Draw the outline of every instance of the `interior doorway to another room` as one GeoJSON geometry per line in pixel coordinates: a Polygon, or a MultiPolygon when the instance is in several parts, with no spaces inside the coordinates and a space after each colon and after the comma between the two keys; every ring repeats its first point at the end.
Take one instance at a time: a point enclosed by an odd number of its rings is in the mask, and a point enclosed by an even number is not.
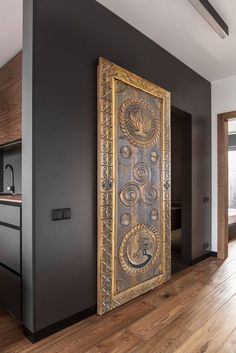
{"type": "Polygon", "coordinates": [[[228,235],[229,241],[233,239],[236,235],[236,120],[230,120],[228,123],[228,235]]]}
{"type": "Polygon", "coordinates": [[[236,236],[236,112],[229,112],[229,113],[218,114],[218,244],[217,255],[219,259],[225,259],[228,255],[228,244],[229,240],[236,236]]]}
{"type": "Polygon", "coordinates": [[[171,252],[172,274],[178,272],[191,264],[191,230],[192,226],[191,222],[192,210],[192,171],[192,140],[191,136],[192,132],[192,118],[190,114],[176,108],[172,107],[171,114],[171,178],[172,182],[171,195],[171,252]]]}

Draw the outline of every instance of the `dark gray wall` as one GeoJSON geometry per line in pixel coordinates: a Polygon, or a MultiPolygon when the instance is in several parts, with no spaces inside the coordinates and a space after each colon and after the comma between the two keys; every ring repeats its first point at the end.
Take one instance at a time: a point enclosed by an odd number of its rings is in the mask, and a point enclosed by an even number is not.
{"type": "MultiPolygon", "coordinates": [[[[22,157],[21,148],[10,151],[3,152],[3,167],[4,169],[7,164],[11,164],[14,170],[14,175],[15,193],[20,194],[22,191],[22,157]]],[[[9,170],[3,172],[4,190],[6,193],[7,191],[7,186],[10,185],[11,181],[11,175],[9,170]]]]}
{"type": "Polygon", "coordinates": [[[181,234],[181,261],[186,265],[190,265],[192,257],[192,195],[191,191],[192,187],[192,116],[178,109],[172,107],[171,122],[171,194],[172,202],[181,202],[181,226],[182,230],[181,234]]]}
{"type": "MultiPolygon", "coordinates": [[[[171,196],[172,202],[182,202],[182,200],[184,189],[183,181],[186,167],[185,166],[186,162],[187,162],[184,158],[184,154],[185,150],[192,147],[187,145],[186,137],[186,132],[184,128],[185,126],[185,118],[180,116],[171,114],[171,196]]],[[[187,116],[187,120],[189,118],[191,123],[191,117],[187,116]]]]}
{"type": "Polygon", "coordinates": [[[33,13],[34,9],[33,4],[33,0],[23,0],[23,56],[22,109],[22,317],[24,326],[33,333],[36,329],[35,300],[35,287],[34,283],[35,263],[35,243],[34,220],[34,167],[33,158],[34,152],[33,129],[35,116],[33,113],[33,47],[33,13]]]}
{"type": "MultiPolygon", "coordinates": [[[[192,181],[193,201],[192,205],[193,225],[192,233],[193,241],[193,259],[203,254],[202,245],[206,238],[210,243],[211,225],[211,206],[203,204],[203,195],[211,195],[211,88],[208,82],[129,25],[108,11],[93,0],[50,0],[31,0],[34,6],[33,61],[33,109],[32,113],[33,159],[33,197],[35,269],[35,330],[39,330],[55,322],[96,304],[96,128],[97,124],[96,109],[96,66],[100,55],[163,87],[171,92],[173,105],[191,114],[193,119],[192,132],[192,181]],[[51,208],[72,207],[72,220],[51,223],[50,215],[51,208]]],[[[30,205],[31,196],[28,192],[26,203],[30,205]]],[[[32,150],[30,138],[25,144],[25,151],[28,143],[32,150]]],[[[28,58],[32,58],[29,50],[28,58]]],[[[29,236],[30,226],[27,230],[29,236]]]]}

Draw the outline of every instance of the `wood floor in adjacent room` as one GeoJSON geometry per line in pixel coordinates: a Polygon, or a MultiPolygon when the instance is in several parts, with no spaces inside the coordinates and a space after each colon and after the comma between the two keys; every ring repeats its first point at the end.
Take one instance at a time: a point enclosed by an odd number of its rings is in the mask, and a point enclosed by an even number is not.
{"type": "Polygon", "coordinates": [[[236,239],[229,244],[229,258],[223,262],[219,261],[215,258],[210,258],[174,276],[171,282],[158,289],[152,291],[102,317],[95,315],[56,334],[33,345],[23,337],[21,328],[16,321],[3,311],[0,311],[0,352],[10,353],[19,352],[42,352],[57,353],[61,352],[80,353],[84,352],[95,353],[148,353],[170,352],[187,353],[203,353],[207,352],[236,353],[236,239]]]}

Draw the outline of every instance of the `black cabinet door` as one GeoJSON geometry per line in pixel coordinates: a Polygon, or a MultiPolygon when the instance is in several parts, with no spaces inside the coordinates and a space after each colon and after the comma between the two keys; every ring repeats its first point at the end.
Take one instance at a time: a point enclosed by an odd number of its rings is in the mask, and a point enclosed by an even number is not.
{"type": "Polygon", "coordinates": [[[14,315],[17,319],[21,320],[21,278],[10,271],[1,266],[0,267],[0,304],[3,306],[14,315]]]}
{"type": "Polygon", "coordinates": [[[8,205],[4,204],[0,204],[0,222],[2,222],[19,227],[20,227],[21,223],[20,207],[18,206],[8,205]]]}
{"type": "Polygon", "coordinates": [[[19,275],[21,271],[20,264],[20,253],[21,249],[20,240],[21,236],[20,234],[20,230],[15,229],[1,225],[0,226],[0,264],[2,264],[19,273],[19,275]]]}

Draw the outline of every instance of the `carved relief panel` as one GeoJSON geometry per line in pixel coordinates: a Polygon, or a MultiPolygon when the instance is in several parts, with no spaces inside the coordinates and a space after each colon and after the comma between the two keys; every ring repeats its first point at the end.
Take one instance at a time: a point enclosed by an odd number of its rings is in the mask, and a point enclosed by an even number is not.
{"type": "Polygon", "coordinates": [[[102,314],[169,280],[170,276],[170,130],[170,94],[163,89],[115,65],[100,57],[98,71],[98,313],[102,314]]]}

